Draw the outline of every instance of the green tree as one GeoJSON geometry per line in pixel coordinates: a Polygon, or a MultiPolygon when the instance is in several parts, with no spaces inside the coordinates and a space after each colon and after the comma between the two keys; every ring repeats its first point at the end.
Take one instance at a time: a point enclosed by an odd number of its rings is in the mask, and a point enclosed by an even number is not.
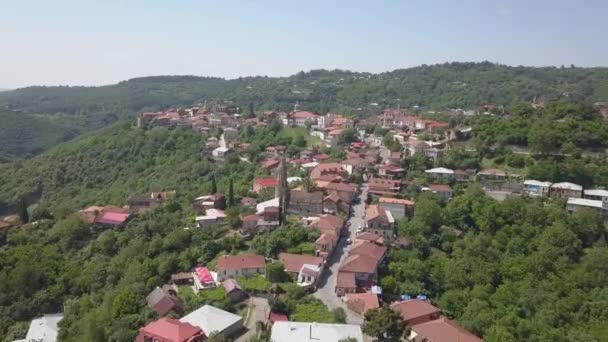
{"type": "Polygon", "coordinates": [[[235,206],[236,202],[235,203],[234,191],[233,178],[231,177],[229,182],[228,199],[228,206],[231,207],[235,206]]]}
{"type": "Polygon", "coordinates": [[[270,282],[277,283],[289,281],[290,279],[289,275],[285,271],[284,265],[280,262],[276,261],[266,265],[266,277],[270,282]]]}
{"type": "Polygon", "coordinates": [[[246,118],[255,118],[255,110],[253,102],[250,102],[248,106],[248,109],[246,118]]]}
{"type": "Polygon", "coordinates": [[[18,204],[18,213],[21,223],[23,223],[24,224],[29,222],[29,214],[28,212],[27,205],[24,199],[21,199],[18,204]]]}
{"type": "Polygon", "coordinates": [[[365,334],[375,337],[381,340],[399,340],[402,336],[405,329],[405,326],[402,321],[400,314],[389,307],[385,305],[380,308],[367,311],[365,314],[365,318],[362,329],[365,334]]]}
{"type": "Polygon", "coordinates": [[[331,311],[332,312],[334,317],[334,322],[338,323],[342,323],[342,324],[346,323],[347,316],[345,311],[343,308],[339,307],[331,311]]]}
{"type": "Polygon", "coordinates": [[[217,193],[217,186],[216,181],[215,174],[212,174],[211,179],[211,193],[213,194],[217,193]]]}

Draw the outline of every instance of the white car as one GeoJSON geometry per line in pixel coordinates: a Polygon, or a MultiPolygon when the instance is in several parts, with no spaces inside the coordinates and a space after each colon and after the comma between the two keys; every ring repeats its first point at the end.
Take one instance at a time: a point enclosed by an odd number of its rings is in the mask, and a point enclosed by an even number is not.
{"type": "Polygon", "coordinates": [[[352,241],[349,237],[346,241],[347,246],[348,245],[352,244],[352,241]]]}

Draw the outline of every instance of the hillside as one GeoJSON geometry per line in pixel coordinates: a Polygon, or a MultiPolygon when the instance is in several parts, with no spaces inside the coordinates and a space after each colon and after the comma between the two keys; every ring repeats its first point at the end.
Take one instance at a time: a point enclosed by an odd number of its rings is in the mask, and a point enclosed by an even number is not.
{"type": "Polygon", "coordinates": [[[532,100],[536,95],[552,98],[560,97],[589,103],[608,100],[608,68],[553,68],[513,67],[486,63],[453,63],[397,70],[379,74],[317,70],[281,78],[249,77],[229,80],[190,76],[163,76],[139,78],[101,87],[31,87],[0,93],[0,108],[19,114],[26,123],[11,120],[0,133],[0,141],[9,140],[8,133],[18,126],[36,122],[28,114],[39,114],[53,122],[60,121],[59,127],[51,132],[41,131],[44,143],[26,140],[17,148],[13,145],[0,144],[0,161],[28,157],[81,133],[107,126],[117,121],[133,117],[135,112],[190,104],[202,101],[231,101],[241,107],[253,103],[255,108],[289,110],[297,100],[306,108],[317,112],[338,111],[350,115],[365,115],[389,106],[408,106],[418,105],[428,108],[474,107],[484,103],[509,104],[517,100],[532,100]]]}

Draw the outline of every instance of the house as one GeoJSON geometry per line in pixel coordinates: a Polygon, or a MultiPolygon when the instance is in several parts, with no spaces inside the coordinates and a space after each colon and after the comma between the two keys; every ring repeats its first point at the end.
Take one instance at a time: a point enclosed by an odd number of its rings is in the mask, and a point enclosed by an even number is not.
{"type": "MultiPolygon", "coordinates": [[[[322,176],[326,176],[328,175],[344,177],[347,176],[347,173],[342,165],[343,164],[330,162],[331,163],[320,163],[315,166],[311,171],[310,176],[314,181],[321,179],[322,176]]],[[[319,156],[314,156],[317,157],[319,156]]]]}
{"type": "Polygon", "coordinates": [[[452,189],[449,185],[437,184],[432,184],[430,185],[429,186],[429,190],[434,193],[435,193],[443,200],[448,201],[452,198],[453,194],[453,190],[452,189]]]}
{"type": "Polygon", "coordinates": [[[373,177],[368,180],[369,189],[369,193],[373,195],[380,196],[394,196],[398,194],[401,188],[401,181],[399,180],[378,178],[377,177],[373,177]]]}
{"type": "Polygon", "coordinates": [[[250,208],[255,208],[257,203],[257,201],[255,198],[249,197],[243,197],[240,202],[240,203],[243,207],[250,208]]]}
{"type": "Polygon", "coordinates": [[[298,274],[296,282],[297,285],[306,289],[315,289],[317,282],[319,279],[322,271],[322,267],[312,264],[304,264],[298,274]]]}
{"type": "Polygon", "coordinates": [[[535,180],[525,180],[523,184],[524,184],[524,193],[530,196],[540,196],[544,197],[549,195],[549,191],[552,184],[551,182],[543,182],[535,180]]]}
{"type": "Polygon", "coordinates": [[[460,169],[455,169],[454,172],[454,177],[456,181],[461,182],[465,182],[469,180],[469,174],[467,171],[460,169]]]}
{"type": "Polygon", "coordinates": [[[196,216],[196,220],[200,228],[208,227],[213,225],[220,224],[224,222],[226,218],[226,214],[223,210],[215,209],[209,209],[205,211],[205,215],[196,216]]]}
{"type": "Polygon", "coordinates": [[[315,250],[317,255],[321,256],[325,258],[332,252],[336,244],[339,237],[335,235],[327,233],[322,233],[319,237],[315,242],[315,250]]]}
{"type": "Polygon", "coordinates": [[[349,255],[363,255],[371,257],[377,260],[377,264],[381,264],[384,260],[386,255],[386,248],[378,245],[378,244],[372,242],[357,240],[353,245],[349,251],[349,255]]]}
{"type": "Polygon", "coordinates": [[[35,341],[49,342],[53,342],[57,341],[57,337],[59,332],[59,328],[58,324],[63,318],[63,314],[46,314],[41,317],[36,318],[32,320],[29,326],[25,339],[20,341],[26,342],[35,341]]]}
{"type": "Polygon", "coordinates": [[[329,191],[327,196],[323,197],[323,212],[333,214],[339,211],[347,212],[350,210],[350,206],[348,203],[344,203],[340,198],[337,191],[329,191]]]}
{"type": "Polygon", "coordinates": [[[553,197],[564,198],[581,198],[583,194],[583,189],[580,185],[568,182],[562,182],[560,183],[555,183],[550,186],[549,194],[553,197]]]}
{"type": "Polygon", "coordinates": [[[257,215],[261,215],[265,212],[266,208],[272,207],[276,207],[278,208],[280,204],[279,201],[279,197],[272,198],[273,199],[256,204],[256,213],[257,215]]]}
{"type": "Polygon", "coordinates": [[[287,253],[280,253],[279,258],[280,262],[284,265],[285,271],[289,273],[298,274],[301,270],[304,265],[313,265],[322,268],[324,263],[323,258],[310,255],[306,255],[287,253]]]}
{"type": "Polygon", "coordinates": [[[429,178],[434,179],[450,179],[454,178],[454,170],[442,167],[437,167],[439,168],[436,168],[425,170],[425,172],[429,178]]]}
{"type": "Polygon", "coordinates": [[[331,182],[318,187],[329,192],[336,192],[340,199],[342,201],[350,206],[350,205],[356,197],[358,191],[358,187],[356,184],[348,183],[339,183],[331,182]]]}
{"type": "Polygon", "coordinates": [[[194,286],[197,290],[201,290],[208,289],[216,287],[216,281],[213,276],[212,272],[206,267],[196,267],[192,274],[193,278],[194,286]]]}
{"type": "Polygon", "coordinates": [[[340,236],[344,226],[344,221],[337,216],[329,214],[324,214],[312,220],[308,226],[308,228],[314,229],[318,229],[322,234],[329,234],[335,236],[336,238],[340,236]]]}
{"type": "Polygon", "coordinates": [[[319,323],[313,322],[302,322],[280,321],[273,324],[271,332],[270,341],[277,342],[282,342],[286,341],[293,342],[308,342],[312,341],[319,342],[328,342],[349,341],[364,342],[363,335],[360,325],[319,323]]]}
{"type": "Polygon", "coordinates": [[[105,228],[114,227],[119,227],[124,225],[131,217],[131,215],[123,212],[109,211],[103,210],[94,220],[94,224],[105,228]]]}
{"type": "Polygon", "coordinates": [[[225,147],[216,147],[212,152],[212,158],[217,161],[224,161],[229,154],[233,152],[232,149],[225,147]]]}
{"type": "Polygon", "coordinates": [[[355,273],[349,272],[339,272],[337,276],[337,281],[335,291],[338,296],[342,296],[348,293],[355,293],[357,289],[355,278],[355,273]]]}
{"type": "Polygon", "coordinates": [[[410,200],[384,197],[380,197],[379,200],[379,207],[390,212],[394,219],[398,220],[406,217],[410,217],[413,215],[415,207],[415,202],[410,200]]]}
{"type": "Polygon", "coordinates": [[[389,164],[382,164],[378,169],[378,174],[379,176],[388,178],[393,179],[398,179],[402,178],[405,172],[405,169],[395,165],[389,164]]]}
{"type": "Polygon", "coordinates": [[[152,341],[173,342],[201,342],[205,340],[207,336],[200,328],[193,325],[169,318],[165,317],[150,323],[143,327],[136,338],[136,342],[148,342],[152,341]]]}
{"type": "Polygon", "coordinates": [[[169,198],[175,195],[176,191],[169,191],[167,192],[152,192],[144,196],[136,197],[132,198],[128,200],[128,206],[130,211],[134,213],[143,213],[157,206],[161,205],[169,198]]]}
{"type": "Polygon", "coordinates": [[[235,335],[238,332],[243,328],[243,319],[242,317],[226,311],[217,308],[210,305],[205,305],[181,318],[179,322],[186,323],[199,328],[203,331],[205,335],[210,336],[214,335],[225,338],[235,335]]]}
{"type": "Polygon", "coordinates": [[[353,311],[363,316],[367,311],[379,308],[380,304],[377,295],[372,293],[351,293],[345,295],[344,300],[348,308],[353,311]]]}
{"type": "Polygon", "coordinates": [[[298,214],[316,214],[318,215],[323,213],[323,199],[324,197],[323,192],[319,191],[308,192],[304,190],[297,190],[293,189],[290,190],[289,203],[287,211],[291,213],[298,214]]]}
{"type": "Polygon", "coordinates": [[[157,286],[146,298],[148,306],[160,316],[164,316],[165,315],[172,310],[181,311],[182,307],[181,303],[174,292],[175,291],[167,291],[157,286]]]}
{"type": "Polygon", "coordinates": [[[365,219],[365,230],[381,236],[387,239],[392,239],[394,232],[394,219],[390,211],[385,210],[378,205],[370,205],[366,208],[365,219]]]}
{"type": "MultiPolygon", "coordinates": [[[[313,113],[305,111],[295,111],[290,114],[290,116],[292,120],[291,124],[297,127],[306,127],[306,123],[310,121],[311,125],[317,125],[317,120],[319,116],[313,113]]],[[[286,125],[289,125],[289,123],[284,123],[282,124],[286,125]]]]}
{"type": "Polygon", "coordinates": [[[238,139],[238,130],[235,128],[231,127],[227,127],[223,129],[223,135],[222,133],[223,138],[227,143],[230,142],[234,141],[238,139]]]}
{"type": "Polygon", "coordinates": [[[391,309],[399,312],[405,325],[411,326],[417,324],[424,323],[439,318],[440,313],[440,309],[434,306],[427,301],[419,299],[410,299],[393,303],[390,305],[391,309]]]}
{"type": "Polygon", "coordinates": [[[275,169],[279,166],[280,162],[279,160],[275,159],[266,159],[268,160],[264,160],[261,164],[261,168],[265,170],[270,172],[271,170],[275,169]]]}
{"type": "Polygon", "coordinates": [[[369,166],[369,163],[364,159],[358,156],[356,156],[347,159],[341,162],[342,168],[349,174],[347,175],[351,175],[354,173],[361,173],[366,171],[369,166]]]}
{"type": "Polygon", "coordinates": [[[472,334],[460,326],[455,322],[447,318],[443,317],[441,318],[424,323],[418,324],[411,326],[410,334],[406,338],[407,341],[412,342],[451,342],[455,341],[462,342],[483,342],[482,339],[472,334]]]}
{"type": "Polygon", "coordinates": [[[594,200],[600,200],[608,199],[608,190],[602,189],[591,189],[587,190],[584,190],[584,198],[594,200]]]}
{"type": "Polygon", "coordinates": [[[268,188],[272,188],[273,189],[277,186],[278,182],[276,177],[268,177],[266,178],[255,178],[254,180],[253,187],[253,191],[259,194],[262,191],[268,188]]]}
{"type": "Polygon", "coordinates": [[[233,302],[239,302],[247,298],[248,295],[242,290],[235,279],[226,279],[222,284],[224,288],[229,299],[233,302]]]}
{"type": "Polygon", "coordinates": [[[192,203],[192,207],[194,208],[197,213],[203,213],[209,209],[213,209],[224,210],[226,207],[226,198],[223,194],[219,193],[214,193],[214,194],[202,196],[195,198],[192,203]]]}
{"type": "Polygon", "coordinates": [[[343,261],[343,262],[339,269],[339,272],[346,272],[354,274],[355,283],[358,287],[369,288],[375,284],[377,276],[377,271],[379,260],[371,256],[360,254],[356,254],[350,255],[343,261]]]}
{"type": "Polygon", "coordinates": [[[405,143],[406,147],[406,151],[408,152],[409,156],[414,156],[418,154],[425,154],[426,152],[430,147],[430,145],[424,141],[420,140],[410,139],[405,143]]]}
{"type": "Polygon", "coordinates": [[[508,173],[502,170],[498,169],[485,169],[483,170],[482,170],[477,173],[477,177],[478,181],[482,182],[485,181],[502,181],[507,179],[508,177],[508,173]]]}
{"type": "Polygon", "coordinates": [[[603,200],[595,200],[583,198],[567,198],[566,209],[571,213],[584,209],[592,210],[597,212],[601,215],[603,219],[608,221],[608,197],[603,200]]]}
{"type": "Polygon", "coordinates": [[[223,281],[228,278],[233,278],[242,275],[247,277],[265,273],[265,257],[258,255],[238,255],[234,256],[230,255],[223,255],[218,258],[216,267],[219,281],[223,281]]]}
{"type": "Polygon", "coordinates": [[[191,286],[194,285],[194,278],[192,273],[190,272],[178,272],[180,273],[172,274],[171,277],[171,283],[177,286],[182,285],[187,285],[191,286]]]}
{"type": "Polygon", "coordinates": [[[384,243],[384,239],[382,236],[369,232],[363,232],[356,236],[356,238],[355,242],[358,241],[366,241],[374,243],[377,245],[382,246],[384,243]]]}

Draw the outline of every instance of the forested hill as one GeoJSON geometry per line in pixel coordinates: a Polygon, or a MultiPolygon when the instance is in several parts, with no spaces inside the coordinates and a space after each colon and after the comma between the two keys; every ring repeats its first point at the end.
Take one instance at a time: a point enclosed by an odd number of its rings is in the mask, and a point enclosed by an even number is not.
{"type": "Polygon", "coordinates": [[[389,106],[408,106],[418,105],[428,108],[467,108],[486,103],[509,104],[518,100],[531,100],[535,97],[562,98],[585,102],[608,101],[608,68],[554,68],[512,67],[485,62],[481,63],[453,63],[402,69],[379,74],[318,70],[281,78],[251,77],[228,80],[193,76],[161,76],[132,79],[117,84],[97,87],[31,87],[0,93],[0,117],[4,123],[7,113],[18,113],[26,123],[10,120],[0,132],[0,162],[34,155],[56,144],[88,131],[109,125],[122,119],[131,118],[137,111],[162,109],[170,106],[187,105],[206,100],[231,101],[238,106],[247,106],[252,102],[257,109],[289,110],[297,100],[307,109],[323,113],[331,110],[351,115],[372,113],[389,106]],[[34,126],[50,124],[53,130],[37,130],[36,139],[26,136],[20,140],[19,149],[9,143],[13,125],[26,125],[30,123],[34,126]]]}

